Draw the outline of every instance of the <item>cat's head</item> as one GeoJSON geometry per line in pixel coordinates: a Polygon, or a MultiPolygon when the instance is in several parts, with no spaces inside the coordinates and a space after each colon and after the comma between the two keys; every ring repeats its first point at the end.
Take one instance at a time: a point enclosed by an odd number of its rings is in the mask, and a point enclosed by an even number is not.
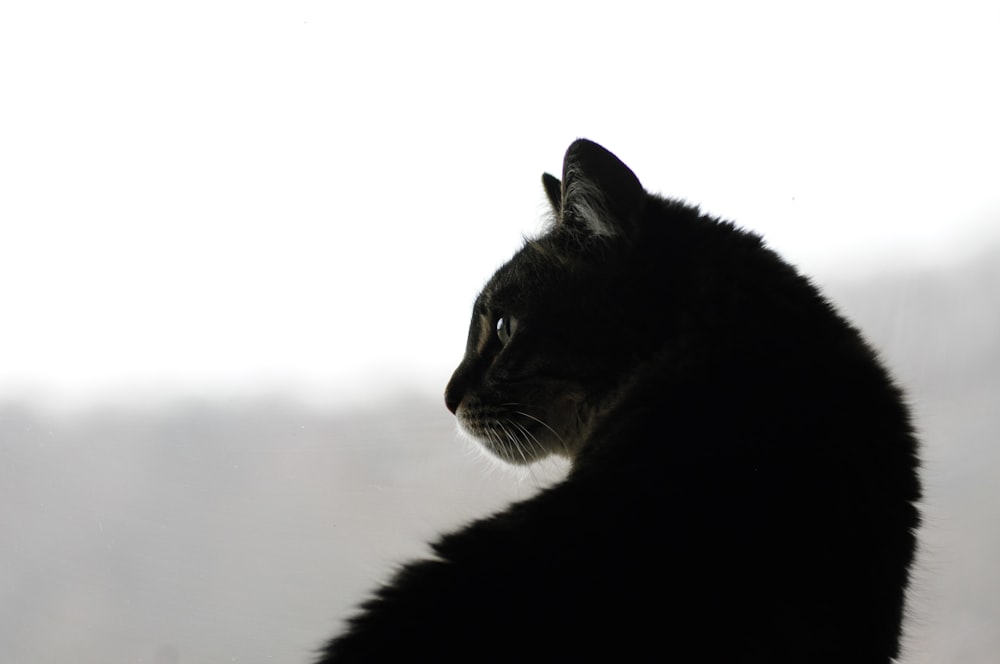
{"type": "Polygon", "coordinates": [[[554,224],[543,236],[530,241],[494,274],[475,302],[465,355],[446,388],[446,406],[457,415],[461,427],[498,458],[513,464],[527,464],[551,454],[575,457],[596,421],[613,404],[644,344],[637,322],[637,303],[629,301],[631,273],[630,262],[650,199],[631,170],[609,152],[590,141],[578,140],[571,145],[565,156],[562,181],[546,173],[542,182],[554,211],[554,224]]]}

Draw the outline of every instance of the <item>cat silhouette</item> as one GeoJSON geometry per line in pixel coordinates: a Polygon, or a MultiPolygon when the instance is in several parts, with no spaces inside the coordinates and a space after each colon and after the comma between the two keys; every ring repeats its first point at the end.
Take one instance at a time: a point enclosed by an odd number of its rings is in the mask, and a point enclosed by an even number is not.
{"type": "Polygon", "coordinates": [[[863,338],[806,279],[751,233],[700,213],[697,208],[646,192],[632,171],[607,150],[580,139],[565,154],[562,179],[546,174],[542,183],[553,210],[550,226],[496,271],[475,302],[465,355],[446,388],[445,402],[463,429],[495,456],[510,464],[528,464],[555,453],[572,461],[565,481],[440,539],[429,558],[408,563],[366,602],[344,631],[324,648],[319,662],[527,662],[632,661],[764,663],[887,662],[898,653],[905,594],[919,520],[918,449],[903,396],[863,338]]]}

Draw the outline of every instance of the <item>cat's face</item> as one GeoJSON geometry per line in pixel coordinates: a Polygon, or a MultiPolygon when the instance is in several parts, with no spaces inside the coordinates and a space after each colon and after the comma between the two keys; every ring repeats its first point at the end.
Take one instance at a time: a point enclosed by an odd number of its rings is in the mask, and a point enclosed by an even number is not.
{"type": "Polygon", "coordinates": [[[546,235],[531,241],[493,275],[474,305],[465,356],[446,387],[446,405],[455,413],[462,429],[477,439],[492,455],[512,464],[527,464],[551,454],[574,457],[619,384],[629,364],[630,349],[621,341],[628,336],[628,319],[618,307],[613,261],[594,257],[608,253],[599,246],[586,250],[585,245],[599,245],[623,232],[623,224],[635,223],[647,196],[632,173],[611,154],[591,143],[578,142],[567,152],[563,183],[548,175],[543,181],[556,212],[556,224],[546,235]]]}
{"type": "Polygon", "coordinates": [[[526,464],[551,454],[572,455],[571,447],[580,437],[582,403],[585,395],[583,381],[558,363],[569,361],[552,347],[563,326],[555,326],[544,308],[549,295],[535,283],[528,282],[526,275],[536,272],[528,267],[534,262],[542,262],[532,249],[525,248],[494,275],[477,300],[474,308],[465,357],[453,376],[446,391],[447,405],[456,415],[463,430],[477,439],[493,455],[511,464],[526,464]]]}

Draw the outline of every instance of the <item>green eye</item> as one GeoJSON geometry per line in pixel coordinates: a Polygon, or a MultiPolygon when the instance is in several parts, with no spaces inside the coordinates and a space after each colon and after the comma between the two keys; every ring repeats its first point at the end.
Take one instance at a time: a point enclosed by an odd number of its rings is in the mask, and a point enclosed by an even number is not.
{"type": "Polygon", "coordinates": [[[502,316],[497,319],[496,326],[497,335],[501,343],[505,345],[509,342],[516,329],[516,319],[511,316],[502,316]]]}

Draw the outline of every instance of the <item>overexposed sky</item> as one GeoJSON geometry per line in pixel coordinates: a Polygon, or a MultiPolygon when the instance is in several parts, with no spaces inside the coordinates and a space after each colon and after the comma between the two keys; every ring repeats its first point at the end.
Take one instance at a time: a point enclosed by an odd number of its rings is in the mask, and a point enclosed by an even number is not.
{"type": "Polygon", "coordinates": [[[764,234],[769,243],[808,272],[824,276],[877,271],[880,265],[949,264],[986,242],[1000,242],[1000,39],[1000,3],[846,2],[817,10],[812,3],[474,3],[214,2],[41,2],[6,2],[0,9],[0,398],[118,399],[137,395],[286,391],[332,402],[405,387],[441,388],[462,352],[471,301],[486,278],[540,224],[542,170],[557,172],[569,141],[582,135],[604,144],[633,168],[648,189],[688,200],[764,234]]]}

